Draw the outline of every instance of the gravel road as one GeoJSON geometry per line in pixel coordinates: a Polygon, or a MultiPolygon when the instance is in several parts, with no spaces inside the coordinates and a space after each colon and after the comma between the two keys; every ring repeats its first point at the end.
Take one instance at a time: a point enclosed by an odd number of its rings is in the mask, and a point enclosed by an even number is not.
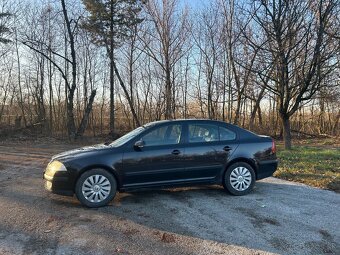
{"type": "Polygon", "coordinates": [[[48,193],[43,187],[42,172],[52,155],[75,146],[59,144],[22,144],[18,143],[4,144],[0,145],[0,254],[159,254],[288,254],[340,254],[340,194],[274,178],[268,178],[257,183],[253,192],[247,196],[235,197],[228,194],[219,186],[209,186],[163,190],[144,191],[118,194],[109,206],[97,209],[88,209],[81,206],[76,198],[59,196],[48,193]]]}

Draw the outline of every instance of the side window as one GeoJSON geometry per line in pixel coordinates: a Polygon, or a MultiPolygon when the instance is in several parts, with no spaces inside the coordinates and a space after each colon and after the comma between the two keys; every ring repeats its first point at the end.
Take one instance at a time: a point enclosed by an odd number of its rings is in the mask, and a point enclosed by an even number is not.
{"type": "Polygon", "coordinates": [[[145,146],[168,145],[177,144],[180,142],[181,132],[181,125],[166,125],[168,126],[163,126],[156,129],[148,133],[141,138],[142,142],[143,140],[145,144],[145,146]]]}
{"type": "Polygon", "coordinates": [[[219,141],[219,136],[218,127],[214,125],[204,124],[192,124],[190,125],[189,126],[189,141],[190,143],[203,142],[208,142],[219,141]]]}
{"type": "Polygon", "coordinates": [[[220,141],[227,141],[234,140],[236,138],[236,134],[230,130],[226,128],[222,127],[219,127],[219,131],[220,141]]]}
{"type": "Polygon", "coordinates": [[[178,144],[180,142],[181,132],[181,125],[171,125],[173,126],[169,126],[168,130],[169,134],[167,137],[167,144],[178,144]]]}

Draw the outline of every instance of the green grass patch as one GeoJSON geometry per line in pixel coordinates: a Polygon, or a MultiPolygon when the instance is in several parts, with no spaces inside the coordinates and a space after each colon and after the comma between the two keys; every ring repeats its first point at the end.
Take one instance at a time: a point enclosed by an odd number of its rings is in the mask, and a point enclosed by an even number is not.
{"type": "Polygon", "coordinates": [[[340,149],[338,146],[322,145],[319,143],[316,145],[312,145],[309,141],[308,145],[295,145],[291,151],[284,150],[281,144],[278,145],[278,151],[277,155],[280,160],[279,167],[274,176],[283,179],[300,182],[313,186],[321,188],[333,190],[340,193],[340,149]]]}

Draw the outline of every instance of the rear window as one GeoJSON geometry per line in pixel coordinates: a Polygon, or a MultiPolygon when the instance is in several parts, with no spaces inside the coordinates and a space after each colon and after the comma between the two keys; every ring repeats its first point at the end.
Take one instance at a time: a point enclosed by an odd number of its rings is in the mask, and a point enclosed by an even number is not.
{"type": "Polygon", "coordinates": [[[218,125],[206,124],[189,124],[189,143],[209,142],[222,141],[226,141],[235,140],[236,136],[235,132],[232,131],[226,128],[217,126],[218,125]]]}
{"type": "Polygon", "coordinates": [[[191,143],[204,142],[208,142],[219,141],[219,137],[218,126],[207,124],[193,124],[189,125],[189,142],[191,143]]]}

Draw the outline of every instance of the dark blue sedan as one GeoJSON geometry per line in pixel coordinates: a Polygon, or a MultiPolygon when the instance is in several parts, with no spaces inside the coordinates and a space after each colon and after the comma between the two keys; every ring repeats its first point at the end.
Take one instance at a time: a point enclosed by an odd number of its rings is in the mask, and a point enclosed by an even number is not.
{"type": "Polygon", "coordinates": [[[69,151],[54,156],[44,172],[45,187],[53,193],[72,196],[75,194],[81,203],[89,207],[98,207],[106,205],[113,199],[117,191],[121,192],[134,190],[142,188],[163,188],[205,184],[220,184],[233,195],[245,195],[251,191],[256,181],[272,175],[277,168],[278,162],[276,155],[276,149],[274,140],[267,136],[260,136],[239,127],[221,121],[205,120],[169,120],[149,123],[134,130],[109,144],[102,144],[69,151]]]}

